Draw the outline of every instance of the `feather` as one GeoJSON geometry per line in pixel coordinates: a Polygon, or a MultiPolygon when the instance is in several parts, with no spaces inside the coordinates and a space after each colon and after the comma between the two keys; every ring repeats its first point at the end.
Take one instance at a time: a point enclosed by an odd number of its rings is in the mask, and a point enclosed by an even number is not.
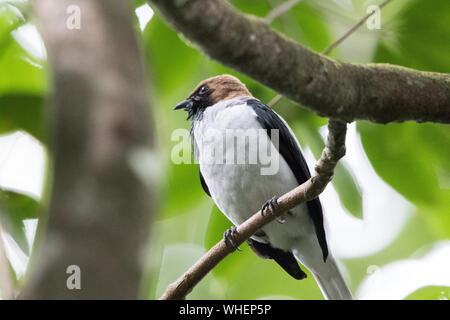
{"type": "MultiPolygon", "coordinates": [[[[279,129],[279,137],[278,150],[287,163],[294,174],[299,184],[301,184],[308,180],[311,176],[307,164],[295,139],[295,138],[283,121],[274,111],[257,99],[248,99],[247,104],[252,107],[255,112],[262,127],[266,129],[270,138],[270,129],[279,129]]],[[[323,213],[319,198],[317,198],[307,202],[308,213],[314,224],[317,238],[321,247],[324,261],[326,261],[328,254],[328,250],[325,231],[323,223],[323,213]]]]}

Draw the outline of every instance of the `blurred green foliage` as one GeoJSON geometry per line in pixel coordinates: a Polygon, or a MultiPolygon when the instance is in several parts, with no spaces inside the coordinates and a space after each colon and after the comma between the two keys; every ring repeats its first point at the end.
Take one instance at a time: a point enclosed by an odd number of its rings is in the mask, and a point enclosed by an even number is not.
{"type": "MultiPolygon", "coordinates": [[[[173,129],[190,128],[184,114],[173,112],[172,107],[187,96],[199,81],[218,74],[228,73],[238,76],[255,96],[265,102],[270,101],[276,93],[257,82],[208,58],[193,45],[165,22],[156,11],[153,17],[142,33],[137,28],[148,67],[153,110],[158,141],[158,148],[164,164],[157,221],[153,225],[151,261],[147,277],[152,283],[144,286],[143,297],[158,298],[167,285],[174,280],[208,249],[222,238],[222,234],[231,224],[212,203],[201,188],[197,165],[175,165],[170,159],[171,148],[177,143],[170,140],[173,129]]],[[[365,152],[377,174],[388,184],[415,206],[415,213],[394,241],[384,249],[369,256],[343,260],[351,281],[350,286],[354,292],[367,275],[366,268],[371,265],[381,265],[408,257],[421,247],[450,236],[450,127],[442,125],[409,123],[382,125],[359,121],[357,127],[365,152]]],[[[429,71],[450,72],[450,2],[446,0],[425,1],[419,0],[407,0],[400,2],[394,1],[382,10],[382,29],[369,31],[364,25],[348,41],[357,44],[364,39],[372,38],[375,44],[369,59],[373,62],[386,62],[429,71]]],[[[23,129],[45,143],[45,131],[44,114],[47,106],[44,102],[48,87],[45,61],[38,61],[15,40],[12,31],[29,21],[17,13],[12,4],[0,4],[0,128],[0,135],[23,129]]],[[[311,274],[304,281],[294,281],[272,261],[259,259],[246,244],[242,244],[243,252],[230,255],[196,288],[189,298],[230,299],[284,298],[307,299],[322,299],[321,294],[311,274]]],[[[274,21],[272,26],[280,32],[318,52],[326,48],[342,34],[336,31],[336,25],[345,30],[366,14],[367,1],[337,2],[330,0],[317,2],[312,0],[302,2],[274,21]]],[[[328,121],[284,98],[275,106],[275,110],[289,122],[304,149],[309,149],[316,158],[320,156],[324,143],[321,130],[328,121]]],[[[12,235],[24,252],[29,250],[23,230],[23,219],[36,218],[39,205],[35,200],[15,192],[0,190],[0,220],[5,230],[12,235]]],[[[364,197],[355,178],[359,170],[340,163],[336,170],[333,185],[346,212],[359,219],[364,219],[364,197]]],[[[245,13],[265,17],[270,10],[283,1],[232,0],[232,4],[245,13]]],[[[426,287],[410,295],[407,299],[439,299],[449,288],[439,287],[426,287]]],[[[343,61],[347,58],[339,48],[330,54],[343,61]]],[[[143,5],[145,1],[133,1],[135,7],[143,5]]],[[[359,48],[356,44],[353,51],[357,58],[359,48]]],[[[22,12],[28,10],[26,5],[20,4],[22,12]]]]}
{"type": "MultiPolygon", "coordinates": [[[[16,41],[14,32],[27,23],[26,19],[29,7],[23,3],[18,3],[17,6],[9,3],[0,3],[0,130],[0,134],[5,134],[20,130],[26,131],[37,138],[42,139],[44,135],[44,97],[47,85],[43,69],[32,55],[16,41]]],[[[0,187],[0,222],[4,231],[11,235],[23,252],[28,255],[30,250],[26,236],[23,221],[27,219],[37,219],[39,210],[39,202],[32,198],[15,190],[5,190],[0,187]]]]}
{"type": "Polygon", "coordinates": [[[11,235],[23,251],[28,254],[30,250],[25,234],[23,220],[28,219],[34,219],[38,217],[39,205],[36,200],[28,196],[11,191],[0,189],[0,221],[5,231],[11,235]]]}
{"type": "MultiPolygon", "coordinates": [[[[27,131],[38,139],[42,139],[43,135],[43,97],[47,83],[46,82],[43,68],[37,66],[37,60],[28,52],[14,39],[13,32],[26,23],[26,22],[18,9],[10,4],[2,4],[0,6],[0,68],[2,76],[0,79],[0,134],[11,132],[20,129],[27,131]]],[[[23,7],[21,11],[27,11],[23,7]]]]}
{"type": "Polygon", "coordinates": [[[444,125],[408,123],[379,126],[366,122],[360,121],[358,127],[364,148],[374,168],[381,177],[412,203],[416,205],[418,211],[424,214],[424,218],[433,224],[434,230],[444,238],[449,236],[450,228],[450,191],[449,187],[450,171],[450,128],[444,125]]]}
{"type": "MultiPolygon", "coordinates": [[[[352,281],[351,286],[355,292],[359,284],[367,275],[366,268],[371,265],[382,265],[397,259],[406,258],[423,245],[449,237],[448,210],[450,198],[448,192],[448,155],[447,151],[449,127],[440,125],[408,123],[404,124],[378,125],[360,121],[358,128],[366,152],[377,173],[396,190],[415,205],[417,211],[424,214],[412,217],[394,242],[385,249],[371,256],[344,260],[352,281]],[[447,181],[447,187],[443,189],[441,180],[447,181]]],[[[163,119],[159,127],[161,146],[166,148],[169,134],[174,128],[189,127],[183,115],[173,113],[171,107],[186,97],[197,83],[205,78],[223,73],[230,73],[238,76],[249,88],[252,93],[263,101],[268,103],[275,93],[252,80],[211,60],[175,31],[156,13],[144,33],[144,41],[155,90],[154,95],[159,119],[163,119]]],[[[301,299],[320,299],[321,295],[311,275],[301,282],[292,281],[274,262],[258,259],[245,243],[242,252],[229,256],[213,270],[214,278],[208,276],[203,286],[210,282],[213,289],[206,295],[192,293],[191,298],[234,298],[289,297],[301,299]],[[255,289],[256,284],[264,279],[264,284],[255,289]],[[217,289],[216,279],[221,286],[222,290],[217,289]]],[[[430,65],[421,69],[448,72],[445,66],[450,60],[443,52],[448,52],[449,41],[440,41],[434,37],[426,37],[435,30],[444,38],[450,36],[449,28],[442,25],[431,28],[423,28],[424,21],[435,20],[430,16],[410,15],[411,10],[418,12],[430,10],[439,11],[442,18],[436,24],[448,21],[450,10],[444,11],[440,6],[448,6],[443,2],[406,1],[405,3],[385,7],[382,13],[387,25],[385,29],[370,31],[377,44],[374,48],[373,62],[387,62],[414,67],[421,66],[407,64],[415,47],[436,49],[435,66],[430,65]],[[426,44],[420,47],[414,32],[409,32],[409,24],[420,30],[419,43],[422,36],[427,39],[426,44]],[[409,44],[407,48],[397,47],[399,43],[409,44]]],[[[325,1],[318,4],[312,1],[303,1],[271,24],[277,30],[317,51],[322,51],[339,37],[331,28],[340,22],[345,26],[354,24],[361,17],[365,15],[366,4],[361,1],[353,1],[357,5],[351,9],[325,1]],[[334,20],[337,12],[340,21],[330,21],[330,16],[334,20]]],[[[174,165],[169,162],[163,209],[160,213],[160,219],[170,219],[174,225],[172,233],[181,232],[175,221],[179,219],[185,222],[182,227],[190,228],[200,221],[175,215],[195,215],[200,202],[212,203],[211,199],[205,196],[199,182],[197,165],[174,165]]],[[[324,119],[284,99],[275,106],[276,111],[288,120],[304,148],[309,148],[317,159],[325,143],[319,129],[327,124],[324,119]]],[[[358,174],[357,168],[347,168],[342,162],[337,168],[333,184],[340,197],[341,205],[351,214],[359,218],[363,218],[363,197],[354,176],[358,174]]],[[[191,243],[208,249],[221,239],[223,233],[231,224],[214,205],[207,225],[204,241],[198,239],[189,241],[189,236],[175,243],[191,243]]],[[[279,1],[231,1],[239,10],[263,18],[279,1]]],[[[351,37],[366,37],[369,32],[364,26],[351,37]]],[[[155,293],[151,291],[149,297],[156,297],[162,293],[161,289],[155,293]]],[[[185,270],[180,268],[177,274],[172,274],[172,281],[185,270]]],[[[338,50],[331,55],[345,60],[338,50]]],[[[164,264],[158,271],[165,274],[164,264]]],[[[423,62],[418,55],[415,59],[423,62]]]]}

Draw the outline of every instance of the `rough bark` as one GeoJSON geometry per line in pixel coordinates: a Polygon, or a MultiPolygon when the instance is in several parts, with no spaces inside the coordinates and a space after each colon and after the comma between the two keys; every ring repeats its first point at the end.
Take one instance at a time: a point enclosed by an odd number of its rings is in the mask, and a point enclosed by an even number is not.
{"type": "Polygon", "coordinates": [[[147,242],[152,209],[150,192],[131,165],[130,160],[134,152],[151,146],[151,129],[145,73],[131,18],[131,12],[127,2],[120,0],[35,0],[34,6],[39,26],[47,47],[53,85],[52,108],[50,113],[51,133],[51,152],[53,156],[53,181],[47,229],[40,227],[44,240],[39,242],[32,259],[31,278],[21,298],[46,299],[132,299],[138,297],[144,259],[144,247],[147,242]],[[69,290],[66,284],[69,275],[66,271],[69,265],[78,265],[81,270],[81,290],[69,290]],[[69,15],[66,11],[69,5],[77,5],[81,10],[81,28],[71,30],[65,25],[69,15]]]}
{"type": "Polygon", "coordinates": [[[364,119],[380,123],[409,121],[450,123],[450,74],[425,72],[387,64],[369,64],[365,65],[340,62],[314,52],[271,29],[266,20],[243,14],[231,6],[226,0],[150,0],[173,26],[212,58],[257,80],[281,94],[311,109],[320,115],[337,118],[348,122],[359,119],[364,119]]]}

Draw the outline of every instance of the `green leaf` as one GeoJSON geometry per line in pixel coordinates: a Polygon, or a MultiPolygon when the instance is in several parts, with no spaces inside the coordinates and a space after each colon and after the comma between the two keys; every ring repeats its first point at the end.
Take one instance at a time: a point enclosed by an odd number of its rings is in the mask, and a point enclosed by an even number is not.
{"type": "Polygon", "coordinates": [[[12,42],[13,40],[10,34],[13,30],[17,29],[20,26],[26,22],[14,13],[12,9],[13,7],[7,4],[0,4],[0,56],[3,54],[12,42]]]}
{"type": "MultiPolygon", "coordinates": [[[[295,5],[288,11],[277,17],[272,23],[272,27],[291,38],[298,41],[314,50],[322,51],[330,42],[329,32],[326,25],[326,21],[320,12],[309,4],[304,1],[295,5]]],[[[267,2],[243,1],[232,1],[233,6],[245,13],[257,16],[262,18],[266,17],[268,13],[279,5],[284,1],[272,1],[271,5],[267,2]]]]}
{"type": "Polygon", "coordinates": [[[44,70],[42,67],[36,65],[34,58],[29,55],[14,39],[11,35],[12,31],[23,22],[18,17],[12,14],[10,10],[4,8],[5,6],[0,5],[0,27],[3,26],[0,30],[0,73],[7,76],[0,77],[0,95],[7,93],[23,93],[42,94],[46,88],[46,80],[44,70]]]}
{"type": "Polygon", "coordinates": [[[43,69],[30,63],[31,59],[25,51],[15,42],[9,46],[0,58],[0,73],[9,75],[6,77],[0,77],[0,95],[15,93],[41,94],[45,92],[45,78],[43,69]]]}
{"type": "Polygon", "coordinates": [[[342,204],[346,210],[354,216],[361,219],[363,217],[362,196],[361,191],[353,177],[345,166],[340,162],[335,169],[335,173],[332,182],[338,194],[342,204]]]}
{"type": "MultiPolygon", "coordinates": [[[[450,206],[450,152],[448,147],[450,142],[450,127],[437,124],[418,124],[414,123],[392,124],[381,126],[359,121],[358,125],[364,148],[374,168],[382,178],[410,201],[416,205],[438,235],[446,237],[450,234],[450,216],[447,211],[450,206]]],[[[427,1],[413,0],[408,2],[398,10],[395,20],[391,21],[391,34],[378,45],[373,62],[386,62],[426,71],[450,72],[450,31],[447,24],[450,19],[450,2],[446,0],[427,1]],[[425,21],[428,27],[422,27],[425,21]]]]}
{"type": "Polygon", "coordinates": [[[5,95],[0,95],[0,134],[4,134],[13,131],[21,129],[26,131],[41,141],[44,136],[44,99],[42,96],[29,94],[7,94],[5,95]]]}
{"type": "Polygon", "coordinates": [[[25,22],[25,21],[12,10],[10,5],[0,4],[0,73],[5,76],[0,77],[0,134],[22,129],[27,131],[38,139],[43,139],[43,98],[46,88],[46,83],[44,71],[41,67],[37,66],[33,59],[14,39],[11,35],[12,31],[25,22]]]}
{"type": "Polygon", "coordinates": [[[391,41],[386,40],[378,46],[374,60],[374,62],[387,62],[421,70],[441,72],[450,72],[450,30],[448,26],[448,21],[450,21],[450,1],[446,0],[425,1],[419,0],[414,0],[408,2],[396,17],[395,22],[395,33],[388,38],[393,40],[391,41]],[[425,22],[427,27],[423,27],[425,22]]]}
{"type": "Polygon", "coordinates": [[[269,12],[272,8],[269,4],[268,1],[257,1],[259,2],[252,1],[232,0],[234,1],[230,1],[234,7],[243,12],[249,14],[264,18],[269,12]]]}
{"type": "Polygon", "coordinates": [[[24,219],[33,219],[38,217],[39,203],[29,196],[11,191],[0,189],[0,218],[5,231],[9,233],[17,243],[22,250],[27,254],[29,253],[29,248],[25,233],[23,222],[24,219]]]}
{"type": "MultiPolygon", "coordinates": [[[[325,18],[323,16],[320,11],[310,5],[306,2],[302,2],[291,9],[290,13],[295,19],[296,24],[298,24],[298,29],[291,27],[290,30],[287,34],[301,43],[316,51],[320,52],[330,44],[331,40],[325,18]]],[[[286,26],[286,31],[289,30],[286,26]]]]}
{"type": "Polygon", "coordinates": [[[37,201],[29,196],[12,191],[0,189],[0,209],[1,209],[10,216],[12,216],[20,220],[29,219],[33,219],[38,217],[38,208],[39,206],[37,201]]]}
{"type": "Polygon", "coordinates": [[[180,85],[189,79],[185,86],[181,87],[186,96],[194,88],[190,86],[190,81],[195,81],[192,77],[200,63],[202,56],[197,50],[189,46],[178,33],[171,28],[167,26],[163,20],[155,13],[144,32],[144,38],[147,58],[150,63],[154,79],[153,83],[157,91],[161,95],[170,95],[180,89],[180,85]]]}
{"type": "Polygon", "coordinates": [[[146,4],[148,4],[148,2],[144,0],[132,0],[131,3],[131,8],[133,8],[134,9],[146,4]]]}
{"type": "Polygon", "coordinates": [[[420,204],[431,204],[436,202],[440,191],[438,178],[435,171],[434,162],[447,163],[450,156],[450,149],[441,149],[439,153],[431,151],[428,145],[450,143],[450,130],[442,125],[440,139],[435,142],[433,133],[437,128],[438,124],[418,124],[410,122],[401,124],[389,124],[382,126],[365,121],[359,121],[358,126],[364,148],[375,169],[379,175],[411,201],[420,204]]]}
{"type": "Polygon", "coordinates": [[[212,247],[223,238],[223,233],[229,228],[233,225],[218,208],[215,204],[211,211],[206,234],[205,233],[205,238],[204,243],[205,249],[209,250],[212,247]]]}
{"type": "Polygon", "coordinates": [[[411,202],[420,208],[420,210],[434,226],[436,231],[447,237],[450,232],[450,217],[447,212],[450,205],[450,148],[450,127],[443,125],[426,123],[420,124],[410,122],[399,124],[392,123],[383,126],[360,120],[357,125],[364,149],[373,167],[380,177],[411,202]]]}
{"type": "Polygon", "coordinates": [[[176,165],[171,163],[170,168],[167,173],[166,196],[163,203],[163,207],[161,211],[164,213],[162,218],[169,218],[187,212],[197,205],[203,199],[208,197],[202,188],[200,183],[199,170],[197,165],[182,165],[184,164],[176,165]]]}

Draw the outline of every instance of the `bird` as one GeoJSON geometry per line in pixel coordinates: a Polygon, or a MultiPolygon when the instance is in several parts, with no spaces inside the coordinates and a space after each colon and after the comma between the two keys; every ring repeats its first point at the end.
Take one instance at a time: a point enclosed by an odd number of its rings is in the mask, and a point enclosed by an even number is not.
{"type": "MultiPolygon", "coordinates": [[[[275,211],[278,197],[308,180],[311,176],[298,140],[286,121],[269,107],[252,95],[245,85],[237,78],[231,75],[224,74],[209,78],[200,82],[186,99],[176,105],[173,110],[185,110],[191,123],[192,152],[199,165],[200,182],[206,194],[210,196],[223,214],[233,223],[233,227],[224,232],[224,240],[237,248],[233,240],[238,226],[260,209],[262,213],[275,211]],[[246,155],[243,161],[236,161],[236,152],[250,152],[254,137],[258,137],[258,156],[266,144],[277,164],[275,172],[263,173],[265,163],[259,159],[250,163],[250,154],[246,155]],[[247,133],[246,139],[235,139],[230,132],[247,133]]],[[[299,280],[307,277],[298,262],[308,269],[315,279],[325,299],[338,300],[351,300],[352,295],[328,247],[324,224],[323,210],[318,197],[294,208],[263,227],[246,241],[250,247],[262,259],[272,259],[277,263],[293,278],[299,280]]]]}

